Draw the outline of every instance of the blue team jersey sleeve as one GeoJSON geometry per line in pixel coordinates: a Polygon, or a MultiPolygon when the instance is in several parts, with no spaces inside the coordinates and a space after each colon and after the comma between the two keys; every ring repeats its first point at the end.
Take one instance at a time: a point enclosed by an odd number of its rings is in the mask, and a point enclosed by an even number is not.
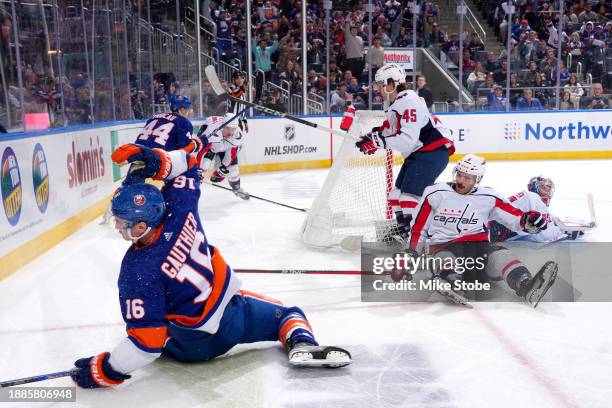
{"type": "Polygon", "coordinates": [[[137,249],[133,247],[128,250],[122,262],[118,285],[121,309],[128,337],[139,349],[151,353],[160,353],[167,337],[166,316],[167,312],[166,301],[166,286],[164,281],[157,271],[158,257],[150,254],[147,248],[137,249]]]}

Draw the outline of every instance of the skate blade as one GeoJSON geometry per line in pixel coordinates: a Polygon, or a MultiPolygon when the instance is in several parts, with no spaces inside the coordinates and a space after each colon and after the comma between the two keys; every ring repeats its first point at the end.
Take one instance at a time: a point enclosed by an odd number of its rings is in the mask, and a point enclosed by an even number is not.
{"type": "MultiPolygon", "coordinates": [[[[471,308],[472,307],[469,302],[467,298],[452,290],[436,290],[436,292],[452,301],[454,303],[469,307],[471,308]]],[[[436,277],[432,279],[435,280],[442,280],[441,278],[437,277],[436,277]]]]}
{"type": "Polygon", "coordinates": [[[311,351],[307,350],[294,352],[289,361],[291,365],[303,367],[314,367],[337,368],[349,365],[352,361],[349,353],[340,349],[333,347],[326,347],[321,350],[311,351]]]}
{"type": "Polygon", "coordinates": [[[554,262],[551,261],[546,267],[541,274],[539,278],[542,283],[540,287],[533,290],[530,294],[529,298],[529,302],[535,309],[541,300],[552,286],[556,279],[558,272],[558,265],[554,262]]]}

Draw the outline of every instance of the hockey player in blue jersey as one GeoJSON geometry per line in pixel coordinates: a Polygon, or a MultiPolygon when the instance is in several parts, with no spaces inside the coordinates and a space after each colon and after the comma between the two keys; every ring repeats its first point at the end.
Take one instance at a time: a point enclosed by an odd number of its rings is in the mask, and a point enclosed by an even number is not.
{"type": "Polygon", "coordinates": [[[112,199],[112,209],[117,229],[123,238],[132,242],[122,261],[118,284],[121,309],[128,336],[110,352],[76,360],[78,370],[71,376],[79,386],[87,388],[107,387],[119,384],[131,377],[130,373],[147,365],[163,354],[182,362],[206,361],[225,353],[237,344],[279,340],[288,353],[291,365],[337,367],[351,364],[350,352],[337,347],[321,347],[316,341],[310,325],[301,308],[283,306],[281,302],[241,289],[241,281],[216,248],[207,239],[198,216],[199,182],[197,173],[187,171],[196,167],[195,158],[181,150],[168,152],[132,144],[122,146],[113,153],[112,160],[119,164],[132,163],[131,173],[112,199]],[[161,192],[154,186],[141,182],[146,177],[167,181],[161,192]]]}
{"type": "Polygon", "coordinates": [[[193,138],[193,126],[188,117],[191,111],[191,101],[187,96],[181,95],[172,95],[170,101],[171,113],[156,114],[148,120],[134,143],[152,148],[158,148],[168,151],[182,149],[189,153],[196,152],[202,147],[198,138],[193,138]]]}
{"type": "MultiPolygon", "coordinates": [[[[167,151],[182,149],[188,153],[196,153],[203,149],[203,143],[198,137],[194,137],[193,132],[193,126],[188,117],[191,111],[191,101],[187,96],[181,95],[171,95],[169,100],[172,113],[166,113],[156,114],[148,120],[136,139],[134,143],[151,148],[157,148],[167,151]]],[[[109,206],[103,217],[101,224],[108,224],[112,215],[109,206]]]]}

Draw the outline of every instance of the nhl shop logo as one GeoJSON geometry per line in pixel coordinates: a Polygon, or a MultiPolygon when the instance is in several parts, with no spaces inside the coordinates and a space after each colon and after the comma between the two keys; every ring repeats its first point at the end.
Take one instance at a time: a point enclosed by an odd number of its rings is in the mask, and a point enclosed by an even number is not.
{"type": "Polygon", "coordinates": [[[140,194],[136,195],[135,195],[133,200],[135,205],[137,206],[141,206],[145,204],[146,203],[146,199],[144,195],[140,194]]]}
{"type": "Polygon", "coordinates": [[[294,125],[285,125],[284,131],[284,135],[285,139],[289,142],[293,141],[295,137],[295,129],[294,125]]]}

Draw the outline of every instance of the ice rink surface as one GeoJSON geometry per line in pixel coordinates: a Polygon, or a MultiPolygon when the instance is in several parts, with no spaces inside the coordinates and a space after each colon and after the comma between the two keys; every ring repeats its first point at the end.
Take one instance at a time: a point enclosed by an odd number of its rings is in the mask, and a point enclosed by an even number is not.
{"type": "MultiPolygon", "coordinates": [[[[133,378],[115,389],[77,391],[77,407],[310,407],[553,408],[612,408],[612,303],[544,303],[534,310],[517,303],[477,303],[472,310],[443,303],[361,303],[359,276],[264,274],[242,274],[243,287],[304,308],[320,343],[348,347],[355,363],[341,370],[290,368],[279,345],[273,342],[238,346],[222,357],[207,363],[185,365],[162,359],[133,374],[133,378]]],[[[98,225],[99,220],[88,225],[33,262],[0,283],[0,380],[4,380],[69,369],[75,359],[111,350],[125,335],[116,288],[120,260],[128,245],[111,227],[98,225]]],[[[341,250],[316,251],[304,248],[299,235],[304,213],[252,199],[245,202],[226,191],[206,186],[200,204],[202,220],[209,239],[234,268],[359,270],[359,255],[341,250]]],[[[612,237],[612,192],[609,187],[612,161],[491,162],[483,183],[507,195],[523,190],[532,175],[551,175],[557,186],[551,209],[555,215],[588,218],[585,194],[594,193],[599,227],[583,238],[587,241],[610,241],[612,237]]],[[[304,170],[243,176],[242,186],[251,193],[307,209],[322,184],[328,170],[304,170]]],[[[72,403],[17,403],[16,407],[76,406],[72,403]]],[[[70,379],[65,378],[41,383],[46,386],[72,385],[70,379]]],[[[451,165],[439,180],[450,179],[451,165]]]]}

